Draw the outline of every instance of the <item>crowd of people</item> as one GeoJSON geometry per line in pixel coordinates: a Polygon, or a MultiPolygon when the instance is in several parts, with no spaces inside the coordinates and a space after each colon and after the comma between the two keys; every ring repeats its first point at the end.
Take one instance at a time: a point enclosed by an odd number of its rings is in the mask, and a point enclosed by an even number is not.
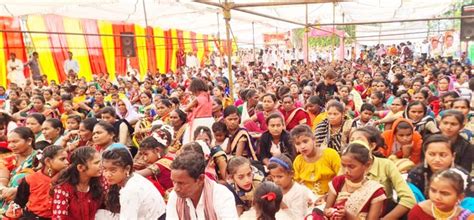
{"type": "Polygon", "coordinates": [[[8,88],[0,87],[2,110],[0,114],[0,203],[5,218],[16,219],[302,219],[309,217],[318,219],[474,219],[473,205],[472,165],[474,161],[474,121],[471,113],[474,87],[471,65],[468,61],[426,56],[405,56],[402,52],[333,62],[318,58],[306,63],[297,56],[287,56],[281,68],[268,57],[267,51],[256,54],[261,62],[237,63],[231,66],[233,78],[228,77],[224,60],[201,66],[195,57],[173,73],[149,72],[143,82],[132,75],[120,76],[115,83],[104,77],[89,82],[77,77],[79,67],[70,54],[64,66],[69,78],[61,83],[51,81],[35,72],[30,80],[17,76],[20,72],[12,73],[8,88]]]}

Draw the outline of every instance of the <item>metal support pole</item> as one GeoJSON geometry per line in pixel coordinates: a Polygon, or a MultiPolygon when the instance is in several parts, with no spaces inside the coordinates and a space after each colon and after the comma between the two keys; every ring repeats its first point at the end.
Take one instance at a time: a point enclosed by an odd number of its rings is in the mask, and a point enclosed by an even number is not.
{"type": "Polygon", "coordinates": [[[256,54],[255,39],[255,34],[254,23],[256,22],[252,22],[252,27],[253,43],[253,59],[255,66],[257,63],[256,58],[256,54]]]}
{"type": "Polygon", "coordinates": [[[227,46],[228,66],[227,64],[230,90],[230,97],[232,104],[234,101],[234,92],[233,88],[234,88],[233,82],[232,71],[232,42],[230,38],[230,23],[231,15],[230,11],[232,8],[232,4],[234,3],[230,3],[226,0],[224,4],[223,10],[225,22],[226,24],[226,40],[227,46]]]}
{"type": "Polygon", "coordinates": [[[305,25],[306,23],[305,29],[305,33],[306,41],[303,43],[307,44],[305,46],[305,56],[304,60],[307,65],[309,62],[309,27],[308,25],[309,21],[308,8],[308,4],[305,4],[305,25]]]}

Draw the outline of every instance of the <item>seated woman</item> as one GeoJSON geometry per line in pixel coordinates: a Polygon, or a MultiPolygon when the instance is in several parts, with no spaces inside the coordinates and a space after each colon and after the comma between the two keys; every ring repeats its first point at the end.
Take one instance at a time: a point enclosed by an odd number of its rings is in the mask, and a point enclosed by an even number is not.
{"type": "Polygon", "coordinates": [[[35,136],[35,141],[38,142],[46,140],[42,132],[42,125],[46,119],[47,118],[43,115],[39,113],[33,113],[31,114],[30,114],[26,117],[25,126],[26,127],[30,128],[33,132],[35,136]]]}
{"type": "Polygon", "coordinates": [[[17,127],[8,134],[9,146],[13,153],[13,155],[3,158],[0,165],[0,184],[1,196],[0,204],[3,209],[2,213],[8,209],[8,203],[15,198],[20,181],[26,176],[35,173],[33,169],[37,164],[36,157],[37,153],[35,149],[35,136],[31,129],[24,127],[17,127]]]}
{"type": "Polygon", "coordinates": [[[295,156],[295,151],[293,146],[290,141],[290,134],[285,130],[285,126],[283,117],[279,113],[275,113],[267,116],[268,131],[265,131],[260,138],[259,156],[260,162],[261,160],[264,165],[268,165],[269,159],[273,156],[277,156],[283,154],[292,159],[293,160],[295,156]]]}
{"type": "Polygon", "coordinates": [[[285,119],[286,129],[287,130],[289,131],[298,125],[305,124],[309,126],[311,126],[311,120],[308,113],[303,109],[301,108],[296,108],[293,97],[289,95],[287,95],[282,98],[282,106],[280,109],[280,111],[283,115],[285,119]]]}
{"type": "Polygon", "coordinates": [[[464,116],[460,111],[454,110],[446,110],[441,117],[439,128],[442,134],[450,139],[451,145],[454,147],[455,157],[454,163],[462,167],[470,173],[472,169],[472,164],[474,160],[474,146],[472,145],[466,140],[460,134],[464,126],[465,121],[464,116]]]}
{"type": "Polygon", "coordinates": [[[300,125],[291,130],[291,139],[295,146],[296,150],[300,153],[295,159],[293,163],[294,172],[294,179],[307,187],[315,194],[321,196],[326,194],[329,190],[328,184],[339,171],[341,165],[340,156],[334,149],[330,148],[323,149],[316,146],[316,137],[311,133],[311,128],[306,125],[300,125]]]}
{"type": "Polygon", "coordinates": [[[170,121],[170,125],[172,126],[174,131],[173,138],[173,139],[168,149],[168,154],[172,155],[176,154],[177,151],[179,151],[183,143],[183,139],[185,131],[189,128],[187,121],[187,114],[182,111],[178,109],[176,109],[171,112],[169,117],[170,121]]]}
{"type": "Polygon", "coordinates": [[[457,110],[462,112],[465,118],[464,124],[464,128],[462,129],[460,133],[466,140],[472,144],[474,143],[474,124],[470,119],[473,117],[470,114],[471,105],[469,100],[462,98],[457,98],[459,99],[455,99],[452,103],[452,108],[453,110],[457,110]]]}
{"type": "Polygon", "coordinates": [[[422,142],[423,141],[421,135],[416,131],[414,131],[414,128],[408,120],[403,118],[399,118],[394,122],[391,130],[384,131],[382,135],[385,141],[386,147],[379,150],[386,157],[394,155],[398,158],[408,158],[416,164],[420,163],[421,160],[422,142]]]}
{"type": "Polygon", "coordinates": [[[344,105],[338,101],[332,99],[327,105],[326,110],[327,114],[327,118],[318,125],[315,132],[316,142],[317,146],[324,148],[328,147],[333,149],[340,153],[343,149],[347,143],[350,133],[352,122],[352,120],[346,118],[344,105]]]}
{"type": "Polygon", "coordinates": [[[385,125],[383,126],[385,130],[391,129],[395,120],[401,117],[403,117],[403,113],[407,104],[406,100],[396,96],[390,106],[390,110],[379,120],[375,122],[377,124],[375,125],[381,124],[385,125]]]}
{"type": "Polygon", "coordinates": [[[460,207],[458,202],[464,198],[464,188],[465,182],[459,173],[451,169],[436,173],[431,179],[429,186],[429,199],[418,204],[409,212],[408,219],[424,219],[428,220],[443,219],[455,219],[457,220],[470,219],[474,218],[474,216],[471,212],[460,207]]]}
{"type": "Polygon", "coordinates": [[[253,160],[258,160],[255,152],[254,145],[252,138],[245,128],[240,127],[240,116],[238,110],[235,106],[227,106],[224,111],[224,121],[227,127],[230,136],[228,148],[223,150],[229,155],[239,156],[243,156],[253,160]]]}
{"type": "Polygon", "coordinates": [[[268,126],[266,122],[268,116],[272,114],[273,113],[279,113],[277,109],[276,110],[277,99],[275,95],[273,94],[266,94],[261,97],[262,101],[262,103],[263,111],[258,111],[248,120],[243,122],[245,127],[246,128],[251,132],[256,132],[260,133],[264,132],[268,130],[268,126]]]}
{"type": "Polygon", "coordinates": [[[470,197],[474,196],[471,180],[472,179],[466,170],[454,163],[455,157],[454,147],[448,138],[442,135],[437,134],[430,137],[424,141],[424,157],[425,163],[416,167],[409,172],[407,181],[417,187],[423,194],[417,197],[420,198],[428,198],[429,192],[428,183],[434,173],[449,169],[456,170],[466,180],[465,195],[470,197]]]}
{"type": "Polygon", "coordinates": [[[61,145],[64,131],[63,125],[59,119],[51,118],[52,119],[48,119],[43,123],[42,128],[42,132],[45,138],[50,144],[55,145],[61,145]]]}
{"type": "Polygon", "coordinates": [[[200,126],[196,128],[194,135],[195,139],[194,141],[203,141],[199,143],[205,152],[210,152],[204,157],[208,158],[208,163],[206,167],[206,171],[205,171],[209,178],[215,180],[215,181],[220,180],[225,181],[226,179],[227,156],[223,149],[218,145],[212,147],[211,143],[214,142],[212,132],[208,127],[200,126]]]}
{"type": "Polygon", "coordinates": [[[369,171],[372,164],[372,155],[370,147],[364,141],[354,141],[347,146],[342,155],[341,160],[344,170],[344,175],[338,176],[333,179],[329,186],[330,190],[326,202],[324,213],[327,218],[358,219],[379,219],[383,210],[383,205],[386,198],[383,186],[378,182],[373,180],[367,179],[365,173],[369,171]]]}

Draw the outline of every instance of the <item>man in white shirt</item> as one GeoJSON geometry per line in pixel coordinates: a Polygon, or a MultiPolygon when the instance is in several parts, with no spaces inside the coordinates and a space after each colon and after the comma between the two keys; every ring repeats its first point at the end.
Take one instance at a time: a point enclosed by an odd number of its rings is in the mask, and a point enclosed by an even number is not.
{"type": "Polygon", "coordinates": [[[236,208],[235,199],[232,193],[224,186],[206,177],[205,172],[206,163],[203,156],[195,152],[183,152],[172,161],[171,168],[171,179],[174,185],[174,189],[170,194],[166,209],[166,220],[182,219],[197,220],[223,220],[232,220],[239,219],[236,208]]]}
{"type": "Polygon", "coordinates": [[[8,72],[7,77],[10,82],[15,84],[23,88],[26,84],[26,79],[23,72],[24,66],[23,62],[21,60],[17,59],[16,58],[16,54],[14,53],[10,53],[10,58],[7,63],[7,68],[8,72]]]}
{"type": "Polygon", "coordinates": [[[76,76],[79,72],[79,65],[77,61],[78,60],[72,60],[73,56],[72,52],[68,51],[68,59],[64,61],[64,66],[63,64],[64,71],[66,75],[75,74],[76,76]]]}

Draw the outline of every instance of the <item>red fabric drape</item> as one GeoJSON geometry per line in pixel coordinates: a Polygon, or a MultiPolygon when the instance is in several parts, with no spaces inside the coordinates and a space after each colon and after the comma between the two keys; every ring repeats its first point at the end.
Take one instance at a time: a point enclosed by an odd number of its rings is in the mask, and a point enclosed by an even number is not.
{"type": "Polygon", "coordinates": [[[154,37],[153,28],[151,27],[147,27],[146,30],[146,32],[149,37],[147,38],[146,39],[147,52],[148,64],[148,69],[153,73],[155,72],[157,68],[156,59],[156,55],[154,37]]]}
{"type": "Polygon", "coordinates": [[[121,45],[121,41],[120,36],[121,32],[125,32],[122,24],[114,24],[116,23],[112,24],[112,25],[114,37],[115,46],[115,50],[116,62],[115,60],[116,67],[117,73],[116,71],[116,76],[123,75],[126,71],[126,59],[122,54],[121,45]]]}
{"type": "MultiPolygon", "coordinates": [[[[58,77],[62,83],[67,77],[66,73],[65,73],[63,68],[64,62],[68,57],[67,50],[68,52],[68,46],[67,42],[66,35],[60,34],[49,34],[50,43],[51,45],[51,49],[54,59],[54,63],[59,74],[58,77]]],[[[51,32],[64,32],[64,29],[62,17],[55,15],[45,15],[44,18],[47,30],[51,32]]]]}
{"type": "Polygon", "coordinates": [[[184,39],[183,38],[184,34],[182,30],[176,30],[178,39],[178,43],[179,49],[184,51],[187,52],[189,51],[185,51],[184,39]]]}
{"type": "Polygon", "coordinates": [[[196,33],[194,32],[190,32],[191,40],[191,44],[193,52],[197,52],[198,48],[197,48],[196,33]]]}
{"type": "Polygon", "coordinates": [[[171,68],[172,56],[174,56],[173,51],[173,42],[171,36],[172,38],[171,30],[166,30],[168,31],[164,31],[165,40],[166,44],[166,70],[164,71],[168,72],[171,68]]]}
{"type": "MultiPolygon", "coordinates": [[[[17,59],[21,60],[26,63],[28,59],[26,52],[23,39],[23,33],[19,32],[3,32],[4,43],[3,47],[5,52],[5,57],[8,61],[10,53],[15,53],[17,59]]],[[[19,31],[21,30],[19,18],[5,17],[0,17],[0,23],[2,30],[10,30],[19,31]]],[[[25,77],[29,77],[30,73],[29,69],[25,67],[24,71],[25,77]]]]}
{"type": "MultiPolygon", "coordinates": [[[[89,60],[91,65],[92,73],[95,74],[103,74],[107,73],[106,62],[105,64],[105,59],[102,48],[100,36],[85,35],[85,40],[89,56],[89,60]]],[[[97,20],[83,19],[81,23],[82,24],[83,32],[89,34],[98,34],[99,32],[97,22],[97,20]]]]}

